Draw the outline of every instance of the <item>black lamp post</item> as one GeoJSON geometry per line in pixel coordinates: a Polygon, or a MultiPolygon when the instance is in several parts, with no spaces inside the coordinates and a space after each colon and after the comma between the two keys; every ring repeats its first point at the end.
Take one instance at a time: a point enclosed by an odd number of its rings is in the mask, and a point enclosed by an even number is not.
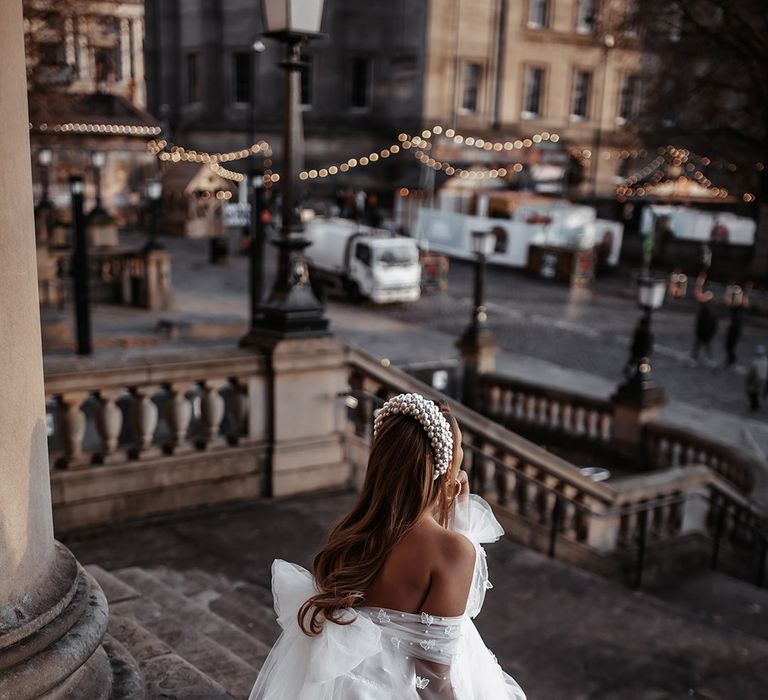
{"type": "Polygon", "coordinates": [[[49,171],[52,160],[52,150],[48,148],[41,148],[38,153],[38,162],[41,167],[42,191],[42,195],[37,207],[50,206],[49,195],[49,171]]]}
{"type": "Polygon", "coordinates": [[[642,275],[638,281],[638,304],[643,313],[639,320],[634,333],[629,362],[627,368],[627,380],[617,389],[617,397],[624,400],[631,400],[642,405],[649,405],[663,402],[663,393],[651,378],[651,365],[650,358],[653,348],[653,337],[651,329],[652,313],[662,306],[666,294],[667,282],[662,279],[655,279],[648,275],[642,275]]]}
{"type": "Polygon", "coordinates": [[[496,237],[493,233],[485,231],[474,231],[472,235],[472,248],[475,255],[474,286],[474,294],[472,318],[464,333],[460,342],[468,341],[475,342],[477,338],[485,334],[489,334],[486,324],[487,316],[487,311],[484,305],[484,298],[485,278],[487,263],[487,258],[494,250],[496,237]]]}
{"type": "Polygon", "coordinates": [[[300,107],[301,70],[304,66],[300,59],[301,44],[320,34],[324,0],[262,0],[263,19],[266,35],[287,44],[287,59],[279,65],[286,70],[282,178],[282,227],[278,238],[274,243],[279,251],[276,279],[268,297],[260,306],[257,323],[252,330],[260,335],[281,338],[327,335],[328,322],[324,314],[324,307],[314,294],[309,280],[308,265],[303,252],[309,243],[305,237],[299,209],[300,193],[299,173],[303,168],[303,128],[300,107]]]}
{"type": "Polygon", "coordinates": [[[106,163],[106,154],[101,151],[93,151],[91,154],[91,163],[94,170],[94,178],[96,190],[95,195],[95,208],[90,212],[90,216],[93,216],[93,214],[102,210],[102,171],[106,163]]]}
{"type": "Polygon", "coordinates": [[[249,346],[254,344],[260,332],[261,314],[260,306],[263,293],[264,277],[265,241],[264,223],[262,218],[264,207],[264,177],[263,172],[254,170],[249,177],[249,184],[251,203],[249,262],[250,319],[250,327],[248,332],[240,341],[240,346],[249,346]]]}
{"type": "Polygon", "coordinates": [[[157,178],[146,180],[145,187],[145,193],[146,199],[149,203],[150,222],[147,242],[143,248],[144,252],[149,252],[155,250],[163,250],[163,246],[157,241],[157,234],[158,212],[162,196],[162,181],[157,178]]]}
{"type": "Polygon", "coordinates": [[[488,366],[498,349],[498,345],[486,325],[487,311],[484,305],[484,293],[487,258],[494,250],[496,238],[491,231],[474,231],[472,235],[472,248],[476,257],[474,275],[474,295],[472,316],[469,324],[456,344],[463,358],[463,375],[462,390],[464,403],[472,408],[477,402],[477,382],[479,375],[488,370],[488,366]]]}
{"type": "Polygon", "coordinates": [[[41,148],[38,152],[38,163],[40,167],[42,190],[41,198],[35,208],[36,235],[38,244],[47,243],[50,239],[53,220],[53,205],[49,199],[49,187],[50,167],[52,160],[52,150],[49,148],[41,148]]]}
{"type": "Polygon", "coordinates": [[[92,353],[91,329],[90,316],[87,237],[83,209],[84,184],[81,176],[71,176],[70,181],[73,239],[73,248],[72,271],[74,283],[75,316],[76,322],[77,354],[82,355],[88,355],[92,353]]]}

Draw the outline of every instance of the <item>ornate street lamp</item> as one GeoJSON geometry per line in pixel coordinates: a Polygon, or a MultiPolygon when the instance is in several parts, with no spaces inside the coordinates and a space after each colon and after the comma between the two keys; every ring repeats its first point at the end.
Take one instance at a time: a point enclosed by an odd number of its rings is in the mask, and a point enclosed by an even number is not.
{"type": "Polygon", "coordinates": [[[157,232],[158,212],[162,197],[163,183],[158,177],[145,181],[145,197],[149,204],[150,220],[148,239],[143,249],[145,253],[155,250],[164,250],[163,246],[157,241],[157,232]]]}
{"type": "Polygon", "coordinates": [[[84,185],[82,176],[71,176],[70,181],[73,239],[72,270],[74,286],[74,293],[77,343],[77,355],[89,355],[92,351],[90,314],[87,237],[83,209],[84,185]]]}
{"type": "Polygon", "coordinates": [[[102,171],[106,163],[107,158],[106,153],[99,151],[93,151],[91,154],[91,161],[94,171],[94,177],[96,189],[95,202],[95,207],[91,212],[91,216],[97,211],[102,210],[102,171]]]}
{"type": "Polygon", "coordinates": [[[279,252],[277,272],[274,284],[268,297],[260,306],[257,325],[251,334],[281,338],[326,335],[328,325],[323,306],[316,297],[310,285],[307,261],[303,252],[309,243],[305,237],[299,209],[300,193],[299,173],[303,168],[303,128],[300,107],[300,81],[303,64],[300,59],[301,45],[310,39],[319,36],[323,11],[324,0],[262,0],[262,6],[265,35],[287,44],[287,59],[279,65],[285,69],[285,103],[282,168],[282,227],[278,239],[274,242],[279,252]]]}
{"type": "Polygon", "coordinates": [[[629,361],[627,365],[627,380],[617,389],[617,396],[625,401],[630,400],[643,405],[656,405],[664,402],[664,394],[651,378],[651,365],[650,358],[653,348],[653,337],[651,329],[652,312],[662,307],[668,285],[666,280],[643,275],[638,280],[637,301],[643,313],[639,320],[634,333],[629,361]]]}
{"type": "Polygon", "coordinates": [[[477,382],[479,375],[488,370],[498,349],[498,345],[486,325],[487,311],[484,305],[484,293],[487,258],[495,249],[496,235],[489,231],[473,231],[472,236],[472,250],[475,255],[473,312],[470,322],[463,334],[456,344],[463,358],[463,402],[473,408],[477,399],[477,382]]]}
{"type": "Polygon", "coordinates": [[[264,209],[264,175],[262,171],[254,170],[249,177],[249,186],[251,198],[251,207],[249,257],[249,274],[250,312],[251,318],[249,332],[240,340],[240,345],[246,347],[254,344],[260,332],[259,328],[261,320],[261,301],[263,290],[265,251],[265,243],[264,222],[262,218],[264,209]]]}
{"type": "Polygon", "coordinates": [[[51,236],[53,225],[53,205],[49,198],[49,185],[50,167],[52,160],[52,150],[49,148],[41,148],[37,155],[40,168],[41,176],[42,191],[41,198],[35,207],[35,224],[37,244],[47,243],[51,236]]]}
{"type": "Polygon", "coordinates": [[[43,148],[38,151],[38,162],[41,167],[42,183],[42,195],[38,207],[50,204],[49,199],[49,171],[52,160],[52,150],[48,148],[43,148]]]}

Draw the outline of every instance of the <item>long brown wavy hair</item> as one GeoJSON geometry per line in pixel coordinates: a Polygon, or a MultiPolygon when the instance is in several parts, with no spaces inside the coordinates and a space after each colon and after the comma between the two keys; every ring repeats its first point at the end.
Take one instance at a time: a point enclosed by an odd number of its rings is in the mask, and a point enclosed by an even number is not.
{"type": "Polygon", "coordinates": [[[432,508],[440,525],[447,526],[454,504],[443,484],[454,482],[460,465],[458,424],[445,403],[441,402],[437,404],[448,420],[453,436],[453,463],[446,474],[433,481],[434,466],[430,442],[421,424],[409,415],[394,414],[382,423],[372,444],[366,474],[361,493],[352,511],[331,530],[326,544],[314,559],[314,575],[318,592],[303,604],[298,613],[298,622],[303,632],[309,636],[318,636],[326,620],[339,624],[349,624],[341,620],[342,613],[347,608],[364,604],[367,591],[373,582],[391,550],[408,532],[426,508],[432,508]]]}

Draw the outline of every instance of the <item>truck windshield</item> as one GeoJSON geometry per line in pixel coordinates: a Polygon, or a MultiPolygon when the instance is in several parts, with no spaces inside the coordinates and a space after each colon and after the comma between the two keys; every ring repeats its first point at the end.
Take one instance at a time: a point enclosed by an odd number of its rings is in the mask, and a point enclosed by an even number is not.
{"type": "Polygon", "coordinates": [[[402,266],[408,266],[416,263],[418,259],[417,251],[412,248],[403,246],[401,247],[388,247],[380,249],[376,251],[375,260],[376,264],[383,267],[402,266]]]}

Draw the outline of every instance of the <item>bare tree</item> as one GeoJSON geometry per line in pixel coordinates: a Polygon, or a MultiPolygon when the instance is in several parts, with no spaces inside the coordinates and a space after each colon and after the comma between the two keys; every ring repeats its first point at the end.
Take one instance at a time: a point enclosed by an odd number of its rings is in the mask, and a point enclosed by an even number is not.
{"type": "Polygon", "coordinates": [[[643,69],[644,101],[641,128],[646,140],[666,141],[705,153],[739,191],[754,194],[758,211],[758,230],[753,260],[753,273],[768,275],[768,0],[643,0],[632,19],[641,34],[646,54],[643,69]]]}

